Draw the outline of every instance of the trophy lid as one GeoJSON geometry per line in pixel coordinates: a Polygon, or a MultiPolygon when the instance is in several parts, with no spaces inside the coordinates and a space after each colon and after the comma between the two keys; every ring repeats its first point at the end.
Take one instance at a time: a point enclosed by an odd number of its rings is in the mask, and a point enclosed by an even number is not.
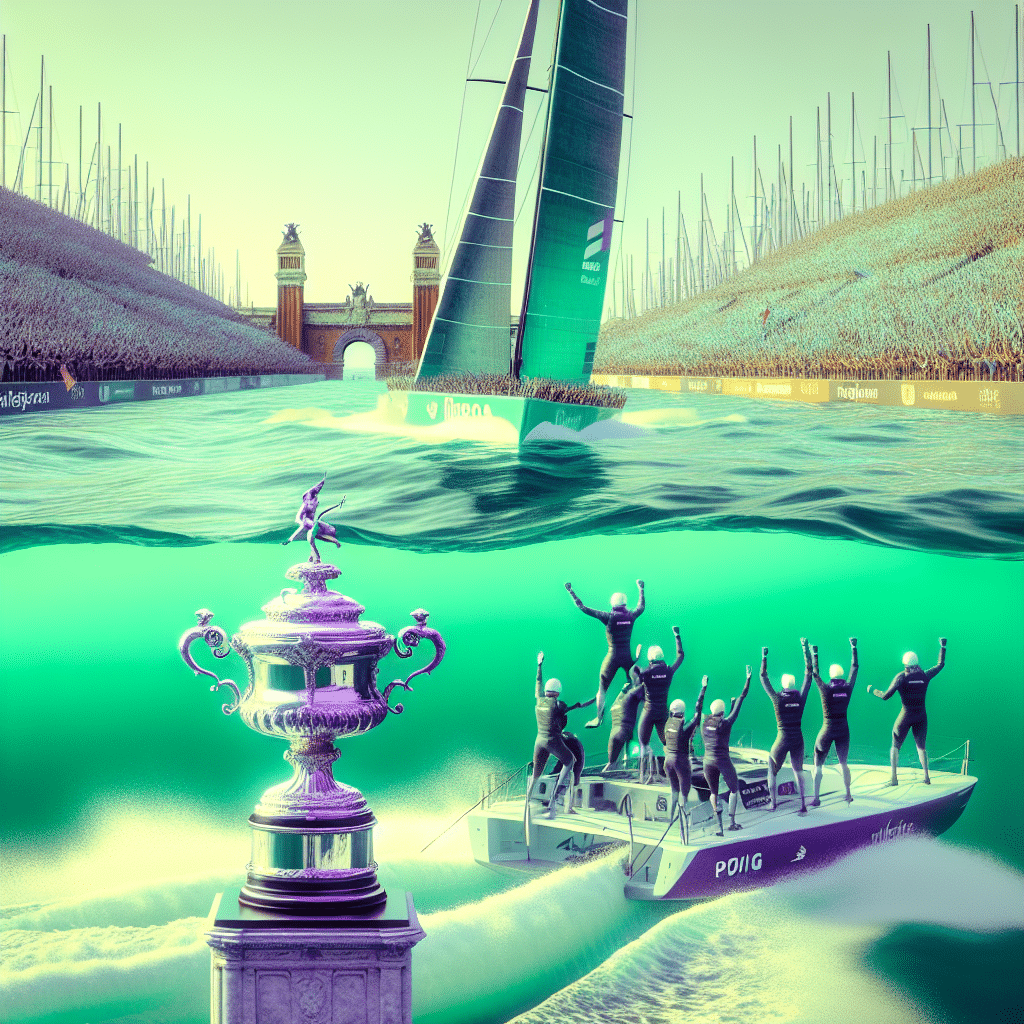
{"type": "Polygon", "coordinates": [[[307,562],[291,566],[285,574],[286,578],[303,581],[304,586],[301,591],[291,588],[284,588],[279,595],[261,607],[269,621],[310,624],[357,623],[365,608],[352,598],[327,588],[326,581],[341,576],[340,569],[328,563],[316,562],[307,562]]]}

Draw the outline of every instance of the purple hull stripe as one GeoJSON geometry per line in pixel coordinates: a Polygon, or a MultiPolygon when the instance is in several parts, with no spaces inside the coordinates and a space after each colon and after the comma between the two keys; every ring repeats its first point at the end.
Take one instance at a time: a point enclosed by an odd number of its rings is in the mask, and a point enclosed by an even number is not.
{"type": "MultiPolygon", "coordinates": [[[[704,899],[771,884],[803,870],[820,868],[854,850],[894,839],[904,835],[939,834],[951,827],[962,813],[973,790],[973,785],[967,789],[923,804],[901,808],[856,819],[732,843],[724,848],[703,850],[696,855],[681,877],[662,899],[677,900],[704,899]]],[[[808,816],[813,821],[813,809],[808,816]]]]}

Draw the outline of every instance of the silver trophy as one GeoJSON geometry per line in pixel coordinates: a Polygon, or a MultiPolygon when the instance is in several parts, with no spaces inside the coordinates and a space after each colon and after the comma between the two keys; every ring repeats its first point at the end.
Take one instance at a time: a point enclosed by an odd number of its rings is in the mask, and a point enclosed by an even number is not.
{"type": "Polygon", "coordinates": [[[413,677],[433,671],[446,653],[441,634],[427,625],[428,612],[420,608],[411,613],[416,622],[392,637],[378,623],[359,620],[365,608],[351,598],[327,588],[326,582],[342,575],[336,566],[321,562],[315,541],[324,539],[340,546],[331,527],[315,512],[323,481],[305,494],[296,520],[300,525],[287,543],[306,533],[312,552],[308,561],[288,568],[285,578],[302,581],[303,589],[287,588],[261,608],[267,618],[242,625],[229,644],[245,660],[249,679],[246,690],[198,665],[189,651],[194,642],[202,639],[218,659],[228,656],[226,631],[210,623],[214,612],[197,610],[198,625],[182,635],[178,649],[194,673],[215,679],[211,691],[227,686],[235,698],[222,709],[227,716],[237,711],[249,729],[290,741],[284,756],[294,769],[291,779],[264,792],[249,819],[252,829],[252,854],[239,902],[260,910],[313,916],[370,915],[382,908],[388,898],[377,878],[371,838],[375,817],[359,790],[334,780],[332,765],[339,755],[333,740],[367,732],[404,708],[387,704],[394,687],[410,690],[413,677]],[[380,660],[391,652],[408,659],[422,638],[430,640],[436,650],[432,661],[403,680],[395,679],[380,692],[376,684],[380,660]]]}

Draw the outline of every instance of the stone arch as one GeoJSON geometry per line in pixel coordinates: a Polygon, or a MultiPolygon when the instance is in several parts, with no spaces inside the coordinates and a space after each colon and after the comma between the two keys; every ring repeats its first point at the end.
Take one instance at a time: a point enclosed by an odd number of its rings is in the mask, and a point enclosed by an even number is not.
{"type": "Polygon", "coordinates": [[[344,362],[344,353],[348,346],[355,342],[363,342],[369,344],[375,351],[375,376],[379,379],[381,375],[381,368],[388,360],[386,345],[380,335],[364,326],[345,331],[338,339],[333,350],[332,361],[340,370],[344,362]]]}

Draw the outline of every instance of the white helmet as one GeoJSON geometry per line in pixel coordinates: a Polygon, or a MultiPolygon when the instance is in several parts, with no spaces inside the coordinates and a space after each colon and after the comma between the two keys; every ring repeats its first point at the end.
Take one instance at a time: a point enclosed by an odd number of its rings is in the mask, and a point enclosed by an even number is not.
{"type": "Polygon", "coordinates": [[[830,666],[829,673],[830,679],[842,678],[844,675],[844,667],[838,664],[833,664],[830,666]]]}
{"type": "Polygon", "coordinates": [[[781,680],[783,689],[789,689],[795,686],[795,677],[791,674],[783,674],[781,680]]]}
{"type": "Polygon", "coordinates": [[[653,645],[648,648],[647,657],[649,663],[658,660],[664,660],[664,653],[661,647],[656,645],[653,645]]]}
{"type": "Polygon", "coordinates": [[[685,711],[686,707],[684,701],[680,699],[676,699],[671,704],[669,709],[671,714],[680,717],[685,716],[685,711]]]}
{"type": "Polygon", "coordinates": [[[545,685],[545,693],[559,694],[563,686],[557,678],[550,678],[545,685]]]}
{"type": "Polygon", "coordinates": [[[905,653],[902,660],[904,666],[909,668],[918,665],[918,658],[915,652],[910,651],[905,653]]]}
{"type": "Polygon", "coordinates": [[[719,699],[713,701],[710,707],[711,714],[716,715],[723,714],[725,710],[725,704],[723,700],[719,699]]]}
{"type": "Polygon", "coordinates": [[[616,592],[611,595],[610,604],[613,608],[625,606],[627,605],[627,597],[624,593],[616,592]]]}

